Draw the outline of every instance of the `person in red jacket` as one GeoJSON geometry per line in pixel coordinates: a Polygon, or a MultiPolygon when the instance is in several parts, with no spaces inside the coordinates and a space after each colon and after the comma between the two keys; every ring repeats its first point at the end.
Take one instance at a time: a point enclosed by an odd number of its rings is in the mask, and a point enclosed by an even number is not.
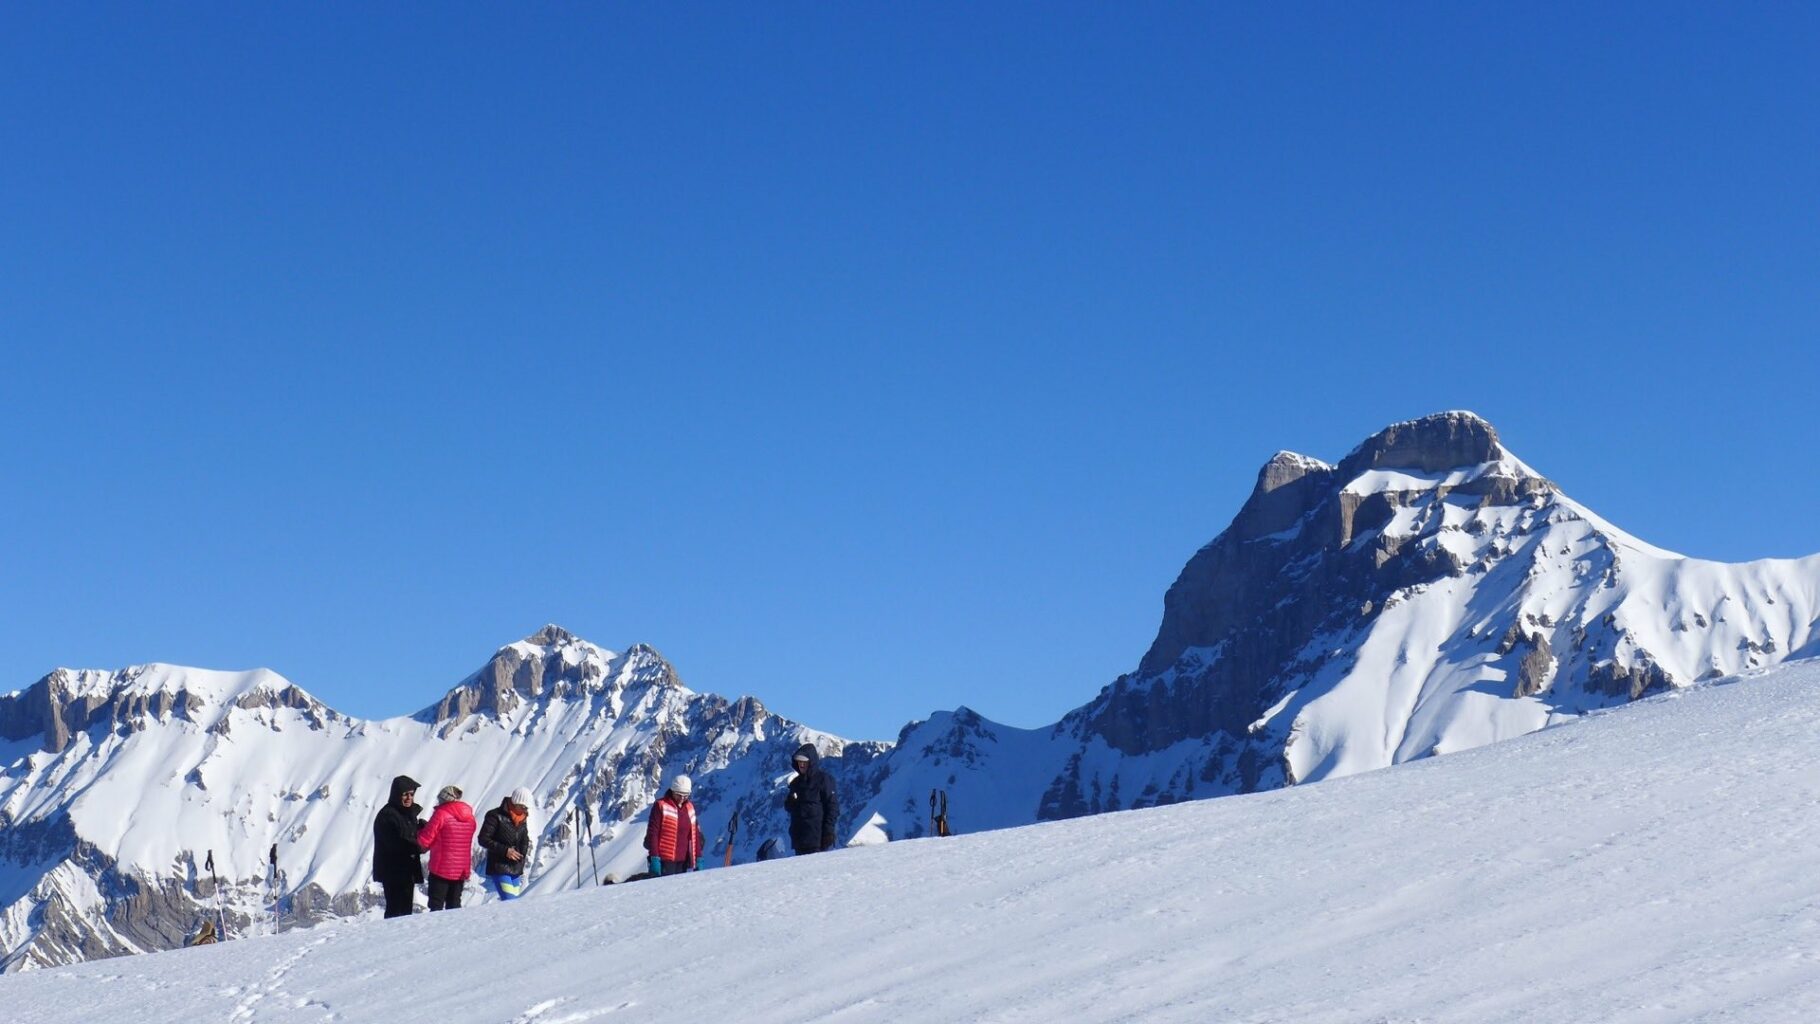
{"type": "Polygon", "coordinates": [[[472,843],[477,827],[471,807],[461,800],[462,792],[458,786],[447,785],[438,794],[438,806],[428,822],[418,833],[417,844],[430,852],[428,889],[430,911],[459,908],[464,886],[472,867],[472,843]]]}
{"type": "Polygon", "coordinates": [[[691,799],[692,781],[687,775],[677,775],[668,793],[654,804],[648,823],[644,844],[649,856],[649,871],[654,876],[676,874],[697,869],[703,848],[703,840],[691,799]]]}

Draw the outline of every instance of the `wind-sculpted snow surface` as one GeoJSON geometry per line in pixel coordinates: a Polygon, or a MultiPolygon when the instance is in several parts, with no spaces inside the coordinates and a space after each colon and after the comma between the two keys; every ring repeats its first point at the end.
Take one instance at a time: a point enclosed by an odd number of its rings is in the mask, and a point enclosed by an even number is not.
{"type": "Polygon", "coordinates": [[[393,921],[338,921],[286,935],[0,978],[0,1006],[32,1024],[385,1021],[395,1024],[555,1024],[670,1019],[681,1001],[691,1019],[766,1024],[849,1021],[1141,1022],[1487,1024],[1576,1021],[1633,1024],[1696,1021],[1806,1024],[1820,1007],[1820,666],[1810,661],[1744,680],[1677,691],[1465,754],[1323,784],[946,839],[926,839],[393,921]]]}

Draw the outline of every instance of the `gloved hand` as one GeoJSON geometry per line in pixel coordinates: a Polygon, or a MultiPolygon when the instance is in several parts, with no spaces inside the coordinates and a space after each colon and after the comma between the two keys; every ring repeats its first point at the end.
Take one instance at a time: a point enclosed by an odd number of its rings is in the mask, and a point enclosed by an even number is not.
{"type": "Polygon", "coordinates": [[[654,876],[660,876],[662,873],[662,866],[661,859],[655,855],[648,858],[648,869],[650,874],[654,876]]]}

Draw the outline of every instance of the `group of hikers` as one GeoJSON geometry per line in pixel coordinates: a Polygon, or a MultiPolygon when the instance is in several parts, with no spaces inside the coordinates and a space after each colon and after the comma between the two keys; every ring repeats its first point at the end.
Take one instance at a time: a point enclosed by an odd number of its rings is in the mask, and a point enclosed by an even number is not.
{"type": "MultiPolygon", "coordinates": [[[[392,779],[390,799],[375,816],[373,878],[383,889],[386,919],[411,915],[417,885],[427,883],[429,911],[460,908],[466,883],[472,872],[474,842],[485,852],[485,884],[502,900],[516,899],[523,891],[530,857],[530,813],[534,798],[525,786],[514,789],[476,825],[474,812],[458,786],[446,785],[438,791],[436,807],[426,822],[415,797],[420,784],[405,774],[392,779]],[[427,878],[422,857],[429,854],[427,878]]],[[[835,846],[838,803],[834,784],[812,744],[804,744],[792,754],[793,775],[784,798],[793,852],[799,855],[830,850],[835,846]]],[[[649,876],[665,876],[698,870],[704,846],[688,774],[677,774],[649,813],[644,841],[649,876]]]]}

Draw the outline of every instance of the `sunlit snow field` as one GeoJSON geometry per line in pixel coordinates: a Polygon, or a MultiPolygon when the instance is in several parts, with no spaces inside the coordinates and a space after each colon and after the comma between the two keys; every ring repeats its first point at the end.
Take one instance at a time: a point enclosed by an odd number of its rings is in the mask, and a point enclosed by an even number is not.
{"type": "Polygon", "coordinates": [[[1299,788],[946,839],[925,839],[389,921],[343,921],[285,935],[0,977],[0,1017],[23,1024],[110,1021],[574,1024],[586,1021],[967,1021],[1498,1022],[1811,1021],[1820,1018],[1820,663],[1810,662],[1652,700],[1486,748],[1299,788]]]}

